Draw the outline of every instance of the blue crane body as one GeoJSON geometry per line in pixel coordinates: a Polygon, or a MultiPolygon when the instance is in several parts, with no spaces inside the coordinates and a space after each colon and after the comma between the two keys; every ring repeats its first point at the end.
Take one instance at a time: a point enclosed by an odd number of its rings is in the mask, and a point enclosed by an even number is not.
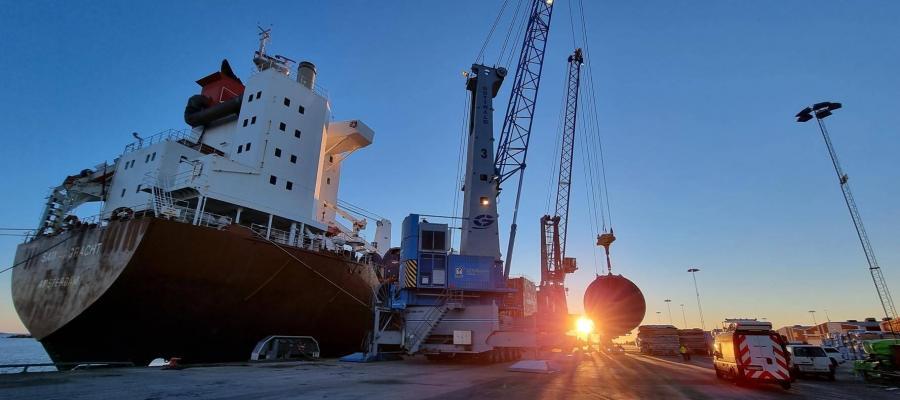
{"type": "MultiPolygon", "coordinates": [[[[533,346],[533,338],[504,334],[504,326],[510,327],[510,320],[501,316],[504,298],[516,290],[507,288],[508,266],[513,245],[506,254],[506,271],[501,257],[497,203],[501,183],[518,172],[520,192],[523,171],[553,5],[552,0],[533,0],[513,87],[496,155],[494,151],[493,102],[508,72],[504,68],[473,64],[465,85],[471,93],[468,139],[459,253],[455,254],[449,245],[451,232],[449,224],[432,222],[418,214],[410,214],[403,221],[398,282],[385,285],[375,296],[373,333],[366,359],[376,359],[389,348],[408,354],[425,354],[431,357],[466,355],[485,357],[493,361],[509,360],[521,354],[521,348],[533,346]]],[[[514,221],[510,241],[514,241],[514,221]]]]}

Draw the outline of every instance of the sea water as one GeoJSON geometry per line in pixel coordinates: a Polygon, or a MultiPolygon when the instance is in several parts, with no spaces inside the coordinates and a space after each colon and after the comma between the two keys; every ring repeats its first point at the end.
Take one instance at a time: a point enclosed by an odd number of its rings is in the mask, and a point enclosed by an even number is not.
{"type": "MultiPolygon", "coordinates": [[[[23,364],[50,363],[51,360],[39,342],[32,338],[7,338],[8,334],[4,334],[0,333],[0,365],[7,364],[23,364]]],[[[54,371],[55,367],[31,367],[28,371],[54,371]]],[[[23,368],[0,368],[0,373],[21,372],[23,368]]]]}

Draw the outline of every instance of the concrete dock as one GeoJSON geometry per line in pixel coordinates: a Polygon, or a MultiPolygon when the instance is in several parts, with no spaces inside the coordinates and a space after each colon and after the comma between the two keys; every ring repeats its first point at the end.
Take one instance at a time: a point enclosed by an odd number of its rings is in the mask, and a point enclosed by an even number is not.
{"type": "Polygon", "coordinates": [[[361,364],[340,362],[333,360],[260,364],[239,364],[187,368],[180,370],[164,370],[152,367],[0,375],[0,399],[174,399],[193,398],[226,399],[288,399],[293,398],[330,399],[457,399],[496,398],[537,399],[763,399],[789,398],[801,399],[900,399],[900,389],[885,385],[867,384],[853,375],[849,363],[841,365],[836,383],[814,378],[798,380],[790,390],[786,391],[777,386],[742,387],[716,378],[709,358],[698,357],[687,363],[673,357],[653,357],[632,353],[615,356],[595,354],[578,362],[565,365],[562,371],[552,374],[535,374],[506,371],[510,363],[489,365],[429,362],[420,356],[402,361],[361,364]]]}

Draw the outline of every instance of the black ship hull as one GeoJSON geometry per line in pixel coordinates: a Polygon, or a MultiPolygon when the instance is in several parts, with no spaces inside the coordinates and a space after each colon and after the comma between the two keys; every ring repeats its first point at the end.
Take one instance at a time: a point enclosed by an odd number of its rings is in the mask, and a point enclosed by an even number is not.
{"type": "Polygon", "coordinates": [[[16,310],[28,329],[43,345],[55,363],[108,362],[130,362],[141,366],[156,358],[178,357],[187,363],[246,361],[256,343],[268,335],[310,335],[319,341],[323,356],[336,356],[359,351],[373,318],[368,307],[377,278],[372,267],[340,254],[275,245],[255,237],[243,226],[220,230],[147,217],[128,221],[112,221],[108,226],[77,229],[51,237],[41,237],[19,246],[15,262],[29,260],[14,270],[12,289],[16,310]]]}

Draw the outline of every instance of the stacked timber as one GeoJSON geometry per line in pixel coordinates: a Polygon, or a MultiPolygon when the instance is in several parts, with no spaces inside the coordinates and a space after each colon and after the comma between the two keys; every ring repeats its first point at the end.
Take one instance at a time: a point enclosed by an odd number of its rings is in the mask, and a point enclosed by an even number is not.
{"type": "Polygon", "coordinates": [[[677,331],[680,342],[687,348],[689,352],[697,354],[707,354],[709,350],[709,345],[704,330],[697,328],[691,329],[680,329],[677,331]]]}
{"type": "Polygon", "coordinates": [[[680,345],[678,332],[677,328],[671,325],[644,325],[638,327],[637,344],[643,354],[663,355],[677,355],[680,345]]]}

